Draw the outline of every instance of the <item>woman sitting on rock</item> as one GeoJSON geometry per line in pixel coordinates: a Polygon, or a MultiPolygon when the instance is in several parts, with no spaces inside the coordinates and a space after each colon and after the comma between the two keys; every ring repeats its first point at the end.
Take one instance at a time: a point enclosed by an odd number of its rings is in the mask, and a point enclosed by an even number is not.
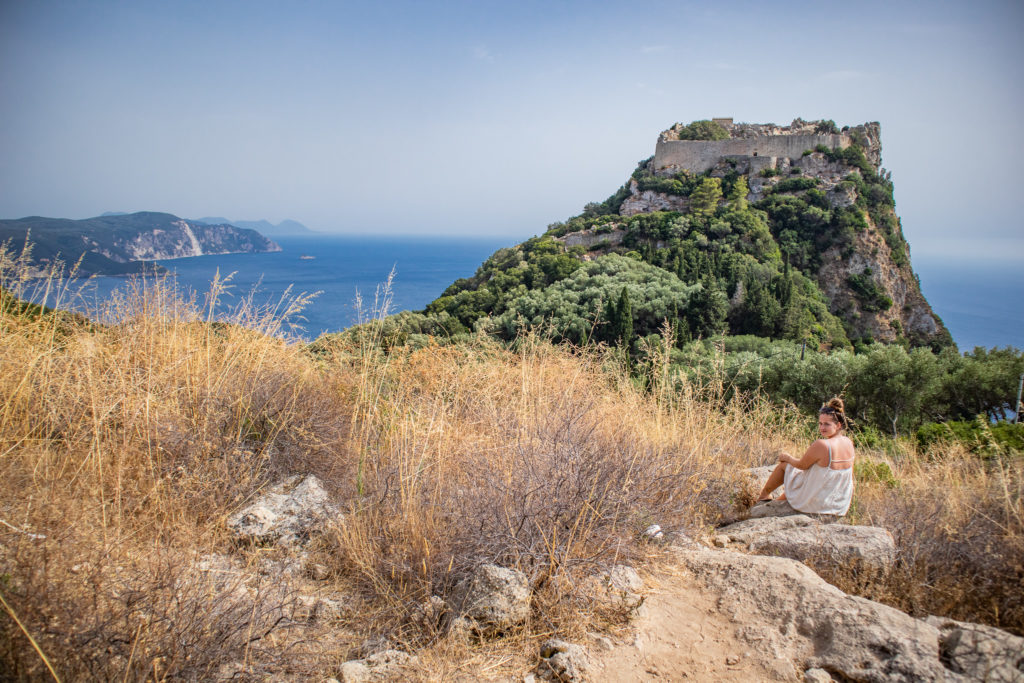
{"type": "Polygon", "coordinates": [[[787,502],[794,510],[805,513],[842,516],[846,514],[851,503],[853,490],[853,466],[855,455],[853,443],[843,432],[849,424],[845,415],[843,400],[834,397],[819,410],[818,428],[822,438],[812,444],[799,460],[784,451],[779,455],[778,463],[758,496],[758,504],[771,501],[771,493],[781,485],[785,484],[785,492],[778,500],[787,502]]]}

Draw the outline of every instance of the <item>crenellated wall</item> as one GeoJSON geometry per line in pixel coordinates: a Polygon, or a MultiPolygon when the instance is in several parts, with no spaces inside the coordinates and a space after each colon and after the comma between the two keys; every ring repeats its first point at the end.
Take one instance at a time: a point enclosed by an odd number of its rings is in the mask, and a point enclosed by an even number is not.
{"type": "Polygon", "coordinates": [[[805,151],[821,145],[831,148],[846,148],[852,140],[845,134],[798,134],[794,135],[779,135],[719,140],[658,140],[653,162],[653,172],[686,170],[699,173],[714,167],[722,157],[737,156],[799,159],[805,151]]]}

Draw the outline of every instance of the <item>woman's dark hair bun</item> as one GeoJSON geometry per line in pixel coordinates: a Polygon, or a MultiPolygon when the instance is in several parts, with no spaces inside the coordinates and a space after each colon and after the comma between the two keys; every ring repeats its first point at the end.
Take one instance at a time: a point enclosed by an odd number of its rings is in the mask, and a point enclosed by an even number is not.
{"type": "Polygon", "coordinates": [[[838,397],[833,397],[823,405],[818,413],[827,414],[834,416],[841,427],[846,428],[849,426],[850,422],[845,414],[845,409],[843,400],[838,397]]]}

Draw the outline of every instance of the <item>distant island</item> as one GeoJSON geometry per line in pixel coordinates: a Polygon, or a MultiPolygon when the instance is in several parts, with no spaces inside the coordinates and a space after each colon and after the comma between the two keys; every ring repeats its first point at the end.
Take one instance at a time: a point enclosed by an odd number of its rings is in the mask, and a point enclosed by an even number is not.
{"type": "Polygon", "coordinates": [[[296,220],[286,219],[275,225],[264,219],[258,220],[232,220],[222,217],[204,217],[194,220],[196,222],[214,225],[228,224],[233,226],[255,230],[264,235],[273,236],[312,235],[317,233],[296,220]]]}
{"type": "Polygon", "coordinates": [[[274,252],[282,250],[277,244],[253,229],[224,222],[211,224],[206,222],[182,219],[172,214],[155,212],[139,212],[130,214],[109,213],[93,218],[78,220],[34,216],[17,219],[0,220],[0,243],[6,243],[11,250],[20,251],[28,240],[31,245],[30,269],[34,275],[44,276],[57,261],[70,265],[81,260],[76,276],[121,276],[162,269],[154,261],[213,254],[274,252]]]}

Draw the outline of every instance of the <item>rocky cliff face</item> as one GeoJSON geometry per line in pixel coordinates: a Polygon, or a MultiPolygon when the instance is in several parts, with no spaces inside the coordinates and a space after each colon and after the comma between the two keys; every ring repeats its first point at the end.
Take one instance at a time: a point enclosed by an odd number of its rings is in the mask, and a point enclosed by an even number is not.
{"type": "Polygon", "coordinates": [[[208,225],[179,219],[170,223],[169,227],[154,228],[128,236],[118,236],[111,247],[100,251],[112,259],[118,262],[164,260],[196,256],[232,253],[251,253],[280,251],[280,246],[253,230],[241,228],[226,224],[208,225]]]}

